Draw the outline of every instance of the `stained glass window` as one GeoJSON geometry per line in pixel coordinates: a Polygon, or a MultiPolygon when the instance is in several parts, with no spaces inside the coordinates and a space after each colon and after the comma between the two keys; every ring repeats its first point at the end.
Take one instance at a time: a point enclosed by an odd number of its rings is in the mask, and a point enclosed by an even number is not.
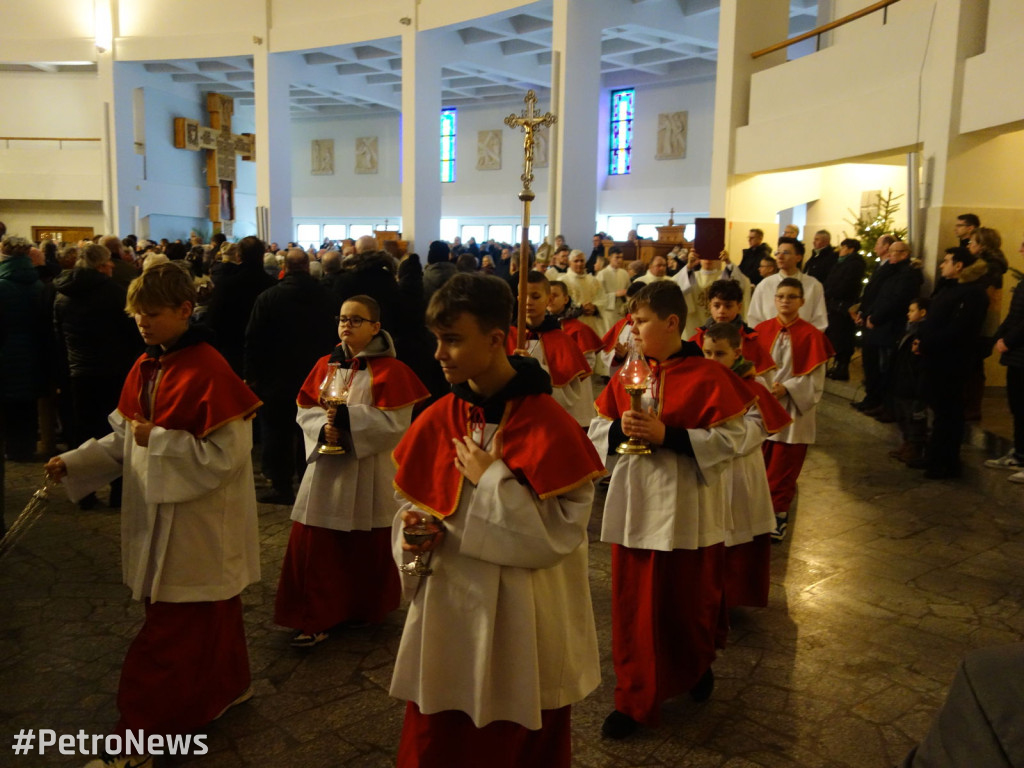
{"type": "Polygon", "coordinates": [[[456,150],[456,107],[442,109],[441,117],[440,156],[440,177],[442,182],[455,182],[456,150]]]}
{"type": "Polygon", "coordinates": [[[610,152],[609,175],[630,174],[634,109],[635,89],[612,90],[611,97],[610,140],[610,152]]]}

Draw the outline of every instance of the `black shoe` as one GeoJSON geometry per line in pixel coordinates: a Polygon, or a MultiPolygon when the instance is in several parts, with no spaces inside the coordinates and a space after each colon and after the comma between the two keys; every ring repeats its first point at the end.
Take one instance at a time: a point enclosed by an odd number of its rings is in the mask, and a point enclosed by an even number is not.
{"type": "Polygon", "coordinates": [[[708,700],[711,696],[714,689],[715,680],[713,670],[709,667],[694,687],[690,691],[690,696],[695,702],[702,703],[708,700]]]}
{"type": "Polygon", "coordinates": [[[850,377],[849,373],[847,369],[836,369],[832,371],[831,379],[838,381],[849,381],[850,377]]]}
{"type": "Polygon", "coordinates": [[[623,739],[631,735],[638,729],[640,724],[629,716],[617,710],[613,710],[606,718],[602,726],[601,732],[604,737],[617,740],[623,739]]]}
{"type": "Polygon", "coordinates": [[[878,413],[873,412],[871,413],[872,417],[877,421],[881,423],[894,423],[897,421],[897,417],[883,407],[878,413]]]}
{"type": "Polygon", "coordinates": [[[876,403],[873,403],[866,400],[862,400],[862,401],[850,404],[855,409],[861,412],[864,412],[878,408],[880,406],[876,403]]]}
{"type": "Polygon", "coordinates": [[[78,501],[77,505],[80,510],[86,511],[94,509],[98,505],[98,500],[95,493],[91,493],[78,501]]]}
{"type": "Polygon", "coordinates": [[[291,493],[285,493],[275,490],[271,490],[260,495],[257,500],[261,503],[280,505],[292,505],[295,501],[295,496],[291,493]]]}

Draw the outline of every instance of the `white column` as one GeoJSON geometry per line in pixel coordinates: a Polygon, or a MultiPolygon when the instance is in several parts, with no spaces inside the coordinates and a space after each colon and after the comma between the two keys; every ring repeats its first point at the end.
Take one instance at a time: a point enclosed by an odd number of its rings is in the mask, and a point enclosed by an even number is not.
{"type": "Polygon", "coordinates": [[[289,87],[291,64],[288,57],[292,54],[274,54],[268,52],[267,37],[254,52],[254,76],[257,185],[257,206],[269,208],[269,231],[268,242],[273,241],[283,244],[295,239],[292,217],[291,146],[289,87]]]}
{"type": "MultiPolygon", "coordinates": [[[[442,50],[439,41],[440,31],[417,31],[416,18],[412,22],[402,33],[401,173],[402,237],[410,242],[409,250],[417,250],[425,264],[427,248],[440,234],[442,184],[440,180],[440,131],[442,50]]],[[[474,138],[460,132],[457,125],[458,160],[470,155],[469,146],[475,151],[474,138]]],[[[456,175],[469,171],[466,163],[456,164],[456,175]]]]}
{"type": "Polygon", "coordinates": [[[600,78],[601,24],[603,13],[595,12],[595,0],[554,0],[552,39],[553,51],[560,53],[559,102],[551,107],[558,119],[555,129],[558,152],[550,171],[557,175],[556,219],[550,222],[552,241],[555,235],[564,234],[568,243],[586,250],[595,231],[598,194],[598,177],[603,163],[598,156],[599,134],[605,128],[596,117],[599,113],[601,90],[600,78]]]}
{"type": "Polygon", "coordinates": [[[786,49],[755,59],[750,58],[751,52],[787,38],[789,15],[789,0],[722,0],[720,8],[719,39],[715,93],[715,102],[709,210],[711,216],[724,217],[728,215],[728,193],[731,182],[736,129],[748,123],[751,77],[754,73],[786,62],[786,49]]]}
{"type": "MultiPolygon", "coordinates": [[[[103,161],[102,195],[105,234],[115,234],[122,237],[130,232],[120,230],[122,220],[126,226],[131,226],[131,219],[119,209],[118,156],[117,129],[114,105],[119,102],[115,80],[116,47],[118,35],[116,5],[109,0],[96,0],[94,7],[94,22],[97,43],[102,43],[106,50],[96,49],[97,73],[99,84],[99,99],[101,138],[101,149],[103,161]]],[[[129,92],[125,107],[120,110],[122,117],[126,114],[131,120],[131,96],[129,92]]]]}

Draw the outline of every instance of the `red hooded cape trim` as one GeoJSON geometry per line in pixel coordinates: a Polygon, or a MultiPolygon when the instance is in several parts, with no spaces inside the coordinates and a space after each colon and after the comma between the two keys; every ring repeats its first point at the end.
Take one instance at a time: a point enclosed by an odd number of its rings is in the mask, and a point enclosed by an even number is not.
{"type": "Polygon", "coordinates": [[[601,349],[603,344],[601,339],[592,328],[576,318],[572,318],[561,321],[563,331],[570,336],[584,354],[591,352],[595,352],[601,349]]]}
{"type": "Polygon", "coordinates": [[[808,374],[827,362],[836,353],[827,337],[810,323],[798,317],[794,322],[787,326],[783,325],[777,317],[758,323],[756,328],[763,348],[770,354],[778,335],[785,329],[791,336],[791,348],[793,359],[793,376],[800,376],[808,374]]]}
{"type": "Polygon", "coordinates": [[[209,344],[202,342],[153,358],[143,355],[137,360],[125,380],[118,405],[118,411],[125,419],[134,420],[140,414],[162,428],[187,431],[198,439],[203,439],[220,427],[234,420],[250,418],[262,403],[235,373],[221,355],[209,344]],[[153,379],[150,403],[144,402],[146,377],[153,379]]]}
{"type": "MultiPolygon", "coordinates": [[[[369,372],[371,379],[371,390],[373,406],[381,410],[398,410],[415,404],[429,397],[429,392],[410,368],[397,359],[387,356],[358,358],[360,365],[369,372]]],[[[319,359],[304,382],[297,396],[297,405],[301,408],[320,407],[319,390],[327,374],[330,354],[319,359]]]]}
{"type": "MultiPolygon", "coordinates": [[[[741,329],[741,352],[744,358],[754,364],[754,375],[761,375],[777,367],[775,362],[768,351],[762,346],[759,340],[759,335],[756,330],[748,331],[745,327],[741,329]]],[[[703,349],[703,343],[706,329],[698,328],[691,340],[703,349]]]]}
{"type": "MultiPolygon", "coordinates": [[[[594,478],[605,474],[604,466],[593,445],[576,423],[554,399],[544,393],[511,399],[507,404],[499,427],[503,435],[503,461],[521,482],[525,482],[542,500],[566,493],[594,478]]],[[[413,423],[393,453],[397,469],[393,486],[410,502],[438,517],[447,517],[458,508],[465,479],[455,466],[456,453],[452,440],[470,435],[469,416],[471,404],[450,393],[425,410],[413,423]]]]}
{"type": "Polygon", "coordinates": [[[741,379],[756,398],[756,404],[766,431],[770,434],[778,433],[792,423],[792,418],[776,397],[763,385],[750,375],[741,379]]]}
{"type": "MultiPolygon", "coordinates": [[[[537,334],[543,347],[548,370],[553,386],[561,388],[565,386],[577,377],[585,381],[592,373],[590,367],[579,348],[570,336],[561,329],[538,332],[537,334]]],[[[514,354],[517,336],[516,329],[513,325],[506,339],[506,347],[509,355],[514,354]]]]}
{"type": "MultiPolygon", "coordinates": [[[[719,363],[695,355],[670,359],[663,364],[651,362],[652,372],[658,380],[659,401],[657,407],[657,416],[668,426],[690,429],[709,429],[745,413],[757,398],[737,375],[719,363]]],[[[614,376],[595,402],[600,415],[611,420],[619,419],[630,407],[630,397],[625,390],[622,376],[614,376]]]]}
{"type": "Polygon", "coordinates": [[[631,315],[627,314],[622,318],[606,333],[602,339],[603,348],[602,349],[603,352],[611,352],[615,347],[618,342],[619,335],[623,327],[627,324],[632,324],[632,320],[631,315]]]}

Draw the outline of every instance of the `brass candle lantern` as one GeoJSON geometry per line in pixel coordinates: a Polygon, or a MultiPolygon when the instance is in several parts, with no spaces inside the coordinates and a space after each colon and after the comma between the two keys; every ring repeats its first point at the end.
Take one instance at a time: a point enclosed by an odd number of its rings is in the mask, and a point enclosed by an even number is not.
{"type": "MultiPolygon", "coordinates": [[[[646,361],[637,338],[633,335],[630,340],[628,356],[625,363],[617,374],[623,378],[624,388],[630,396],[630,409],[637,412],[642,412],[642,395],[647,390],[652,374],[651,370],[646,361]]],[[[616,449],[616,453],[622,455],[650,455],[652,451],[646,441],[636,437],[630,437],[627,441],[620,444],[616,449]]]]}
{"type": "MultiPolygon", "coordinates": [[[[338,363],[329,363],[327,376],[321,385],[319,393],[321,405],[328,410],[330,423],[333,427],[333,414],[339,406],[347,403],[350,383],[347,379],[352,375],[347,371],[343,371],[338,363]],[[347,378],[345,374],[350,374],[347,378]]],[[[317,448],[320,455],[341,455],[346,453],[345,449],[339,444],[328,440],[317,448]]]]}

